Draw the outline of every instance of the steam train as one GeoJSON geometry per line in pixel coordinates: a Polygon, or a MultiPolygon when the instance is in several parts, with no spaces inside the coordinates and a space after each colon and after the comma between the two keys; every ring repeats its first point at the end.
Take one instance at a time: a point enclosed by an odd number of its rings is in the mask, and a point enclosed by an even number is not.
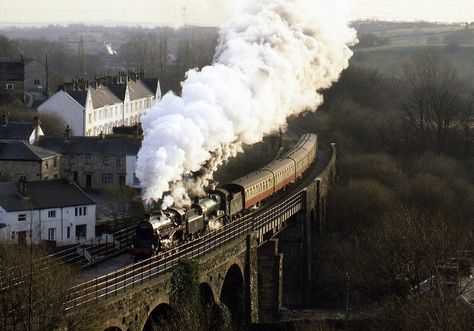
{"type": "Polygon", "coordinates": [[[165,210],[160,210],[148,215],[146,219],[138,221],[135,227],[135,235],[132,241],[132,251],[135,261],[150,257],[157,252],[174,247],[185,241],[194,239],[210,230],[210,221],[222,220],[226,222],[230,221],[242,213],[252,208],[257,207],[266,199],[285,188],[292,183],[297,181],[316,159],[317,149],[317,136],[313,134],[304,134],[292,149],[277,159],[256,171],[215,189],[204,198],[200,199],[188,209],[172,208],[165,210]]]}

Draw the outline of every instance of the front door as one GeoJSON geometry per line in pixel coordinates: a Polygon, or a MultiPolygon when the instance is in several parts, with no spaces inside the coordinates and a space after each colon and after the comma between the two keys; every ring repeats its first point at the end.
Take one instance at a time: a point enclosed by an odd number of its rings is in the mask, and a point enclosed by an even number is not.
{"type": "Polygon", "coordinates": [[[88,189],[92,188],[92,175],[88,174],[86,176],[86,188],[90,188],[88,189]]]}
{"type": "Polygon", "coordinates": [[[18,234],[18,244],[22,245],[26,245],[26,240],[27,236],[26,235],[26,231],[19,231],[18,234]]]}

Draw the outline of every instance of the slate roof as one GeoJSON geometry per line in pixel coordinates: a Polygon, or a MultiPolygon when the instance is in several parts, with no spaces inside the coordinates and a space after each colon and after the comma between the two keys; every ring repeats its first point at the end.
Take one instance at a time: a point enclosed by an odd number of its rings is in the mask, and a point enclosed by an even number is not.
{"type": "Polygon", "coordinates": [[[23,161],[38,161],[59,155],[56,153],[37,146],[31,145],[22,141],[13,141],[9,142],[0,142],[0,160],[23,161]]]}
{"type": "Polygon", "coordinates": [[[91,96],[92,100],[93,108],[95,109],[100,108],[107,105],[111,105],[119,103],[121,103],[121,100],[109,89],[105,86],[102,85],[96,88],[90,87],[91,96]]]}
{"type": "Polygon", "coordinates": [[[87,97],[87,91],[77,90],[73,91],[66,91],[67,95],[68,94],[76,101],[85,109],[87,97]]]}
{"type": "Polygon", "coordinates": [[[72,137],[66,142],[63,137],[41,136],[36,144],[41,147],[50,150],[63,154],[80,154],[95,153],[105,155],[109,155],[113,154],[120,155],[137,155],[141,145],[141,141],[131,137],[120,136],[118,137],[108,137],[102,138],[99,136],[76,136],[72,137]]]}
{"type": "Polygon", "coordinates": [[[141,79],[141,82],[146,85],[149,90],[154,94],[156,93],[158,87],[159,79],[157,78],[143,78],[145,79],[141,79]]]}
{"type": "Polygon", "coordinates": [[[5,81],[24,81],[24,63],[21,61],[2,58],[4,59],[0,59],[0,80],[5,81]]]}
{"type": "Polygon", "coordinates": [[[20,196],[15,182],[0,182],[0,206],[7,211],[18,211],[36,209],[41,209],[67,207],[95,204],[95,201],[92,199],[74,183],[70,183],[64,180],[52,180],[48,181],[32,181],[26,183],[28,199],[20,196]]]}
{"type": "Polygon", "coordinates": [[[34,131],[36,127],[35,123],[15,122],[8,122],[7,126],[0,126],[0,140],[28,140],[34,131]]]}
{"type": "Polygon", "coordinates": [[[125,99],[125,95],[126,89],[127,87],[125,83],[120,83],[122,84],[116,83],[118,84],[107,84],[107,87],[114,93],[116,97],[122,101],[126,100],[125,99]]]}
{"type": "Polygon", "coordinates": [[[150,91],[146,85],[140,81],[136,81],[130,80],[128,84],[129,97],[131,101],[139,99],[148,97],[149,96],[154,96],[154,92],[150,91]]]}

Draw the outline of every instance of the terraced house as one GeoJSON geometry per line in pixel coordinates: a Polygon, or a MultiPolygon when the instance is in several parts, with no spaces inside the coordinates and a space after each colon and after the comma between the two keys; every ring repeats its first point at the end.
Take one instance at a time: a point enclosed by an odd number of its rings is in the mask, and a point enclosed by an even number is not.
{"type": "Polygon", "coordinates": [[[61,117],[70,128],[75,136],[97,136],[101,133],[105,134],[112,133],[113,127],[126,126],[131,126],[140,122],[140,116],[146,113],[150,110],[156,99],[162,97],[158,78],[144,78],[144,73],[121,73],[115,76],[105,76],[98,78],[93,82],[85,80],[75,80],[71,83],[64,84],[61,90],[56,93],[37,108],[40,113],[54,113],[61,117]]]}
{"type": "Polygon", "coordinates": [[[125,185],[132,187],[139,187],[139,184],[135,176],[136,160],[141,141],[136,138],[125,136],[104,136],[104,135],[88,137],[73,136],[66,130],[65,137],[50,137],[44,136],[39,139],[37,145],[45,149],[53,151],[62,155],[61,160],[61,177],[66,178],[78,184],[81,188],[92,189],[99,189],[119,187],[125,185]]]}
{"type": "Polygon", "coordinates": [[[41,181],[26,181],[23,177],[20,181],[0,183],[0,240],[20,244],[36,244],[44,240],[53,241],[58,245],[65,245],[92,239],[95,235],[96,213],[96,203],[83,191],[76,184],[63,180],[41,181]]]}

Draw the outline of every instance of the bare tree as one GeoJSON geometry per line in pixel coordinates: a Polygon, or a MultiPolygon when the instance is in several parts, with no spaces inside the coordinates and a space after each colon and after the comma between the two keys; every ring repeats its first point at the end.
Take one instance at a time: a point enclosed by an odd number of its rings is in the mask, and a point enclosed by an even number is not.
{"type": "Polygon", "coordinates": [[[158,73],[160,66],[159,62],[162,58],[161,53],[161,46],[155,34],[149,33],[139,33],[130,38],[126,43],[121,46],[121,54],[123,54],[127,67],[131,68],[142,69],[148,74],[155,75],[158,73]]]}
{"type": "Polygon", "coordinates": [[[54,113],[48,113],[42,112],[38,114],[41,123],[41,127],[45,135],[52,136],[63,136],[66,128],[66,124],[62,118],[58,114],[54,113]]]}
{"type": "Polygon", "coordinates": [[[459,121],[463,136],[464,154],[464,158],[469,158],[472,152],[471,150],[472,146],[473,137],[472,136],[472,131],[474,128],[474,94],[473,92],[467,100],[459,117],[459,121]]]}
{"type": "Polygon", "coordinates": [[[455,70],[450,63],[443,59],[435,51],[431,50],[426,52],[420,53],[412,58],[405,66],[404,71],[406,91],[406,97],[402,103],[402,109],[406,115],[410,126],[412,127],[419,144],[422,149],[429,147],[430,140],[434,139],[434,149],[441,152],[447,148],[448,134],[453,127],[458,115],[461,110],[461,106],[459,93],[462,88],[462,84],[458,79],[455,70]]]}
{"type": "Polygon", "coordinates": [[[86,330],[93,327],[93,322],[95,316],[93,305],[72,311],[67,311],[64,304],[67,299],[70,287],[74,285],[80,281],[75,271],[53,259],[46,257],[42,249],[34,245],[23,246],[0,244],[0,258],[2,262],[0,266],[0,329],[5,330],[51,330],[61,328],[69,330],[86,330]]]}
{"type": "Polygon", "coordinates": [[[0,34],[0,57],[19,57],[20,54],[17,44],[2,34],[0,34]]]}

